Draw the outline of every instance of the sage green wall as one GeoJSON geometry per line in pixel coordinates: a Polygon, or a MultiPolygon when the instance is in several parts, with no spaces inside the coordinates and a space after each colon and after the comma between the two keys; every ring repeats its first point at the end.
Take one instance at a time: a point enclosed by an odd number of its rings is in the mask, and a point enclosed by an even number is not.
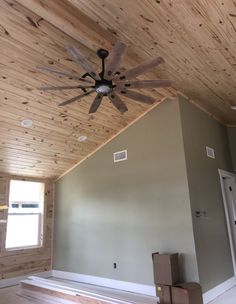
{"type": "Polygon", "coordinates": [[[231,170],[232,168],[226,128],[208,115],[197,108],[187,101],[180,97],[180,108],[182,124],[187,170],[191,204],[193,216],[193,224],[198,265],[199,277],[204,290],[208,290],[230,278],[234,275],[226,225],[218,170],[219,169],[231,170]],[[206,145],[215,149],[215,159],[208,158],[206,155],[206,145]],[[206,211],[206,217],[196,218],[194,214],[197,210],[202,211],[206,211]]]}
{"type": "Polygon", "coordinates": [[[229,127],[227,128],[228,134],[228,136],[230,148],[231,155],[233,166],[233,170],[236,171],[236,127],[229,127]]]}
{"type": "Polygon", "coordinates": [[[198,276],[189,197],[178,100],[165,102],[145,116],[61,179],[56,184],[56,196],[54,248],[53,268],[60,270],[152,285],[153,279],[151,253],[156,251],[165,252],[177,252],[182,253],[182,267],[183,279],[198,281],[198,276]],[[128,149],[128,160],[113,164],[113,152],[128,149]],[[117,269],[113,269],[113,262],[117,262],[117,269]]]}

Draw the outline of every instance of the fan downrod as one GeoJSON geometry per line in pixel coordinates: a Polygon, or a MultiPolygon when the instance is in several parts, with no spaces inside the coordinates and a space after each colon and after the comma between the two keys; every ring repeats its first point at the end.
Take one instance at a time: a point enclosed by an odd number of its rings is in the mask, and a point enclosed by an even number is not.
{"type": "Polygon", "coordinates": [[[102,59],[104,60],[104,59],[108,57],[109,53],[107,50],[103,49],[99,49],[97,52],[97,56],[102,59]]]}

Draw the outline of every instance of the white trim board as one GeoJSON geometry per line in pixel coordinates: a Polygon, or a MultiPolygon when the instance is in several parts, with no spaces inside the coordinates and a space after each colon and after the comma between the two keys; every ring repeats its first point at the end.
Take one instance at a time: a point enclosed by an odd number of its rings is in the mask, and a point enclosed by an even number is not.
{"type": "MultiPolygon", "coordinates": [[[[62,282],[54,281],[50,279],[45,279],[33,276],[26,280],[20,281],[24,284],[21,289],[22,295],[29,291],[29,287],[38,287],[54,293],[53,297],[58,298],[60,294],[63,294],[68,301],[70,302],[70,298],[66,298],[68,296],[76,297],[79,296],[81,297],[81,302],[87,298],[91,300],[95,300],[94,302],[104,303],[129,304],[136,303],[127,299],[118,298],[114,295],[110,295],[100,291],[92,290],[89,291],[82,288],[77,288],[76,286],[70,285],[67,283],[62,282]],[[26,289],[25,287],[26,284],[26,289]]],[[[32,295],[38,294],[38,291],[31,290],[32,295]]],[[[41,292],[39,292],[38,299],[41,299],[41,292]]],[[[48,296],[52,296],[52,294],[48,294],[48,296]]],[[[153,301],[152,304],[156,302],[153,301]]],[[[44,293],[42,290],[42,294],[44,293]]]]}
{"type": "MultiPolygon", "coordinates": [[[[152,296],[156,296],[155,290],[155,286],[128,282],[105,278],[87,275],[56,270],[48,271],[40,273],[34,275],[45,278],[53,277],[77,282],[91,284],[111,288],[117,289],[130,292],[138,293],[144,295],[152,296]]],[[[203,294],[203,298],[204,304],[207,304],[214,300],[219,296],[236,285],[236,277],[233,277],[215,287],[208,291],[203,294]]],[[[15,278],[7,279],[0,280],[0,288],[8,287],[16,285],[22,280],[26,279],[29,276],[20,276],[15,278]]]]}
{"type": "MultiPolygon", "coordinates": [[[[77,282],[91,284],[111,288],[117,289],[130,292],[138,293],[144,295],[152,296],[156,296],[155,286],[134,283],[99,277],[81,274],[62,271],[57,270],[53,270],[52,275],[53,277],[77,282]]],[[[231,288],[236,285],[236,277],[233,277],[222,283],[208,291],[203,294],[203,298],[204,304],[208,304],[222,294],[231,288]]]]}
{"type": "Polygon", "coordinates": [[[236,285],[236,277],[233,277],[215,287],[208,291],[203,294],[203,298],[204,304],[207,304],[214,300],[219,296],[236,285]]]}
{"type": "Polygon", "coordinates": [[[138,293],[144,295],[152,296],[156,297],[155,286],[141,284],[128,282],[105,278],[100,277],[81,274],[62,271],[57,270],[53,270],[52,275],[53,277],[72,281],[90,284],[105,287],[117,289],[130,292],[138,293]]]}
{"type": "MultiPolygon", "coordinates": [[[[25,279],[30,275],[23,275],[25,276],[20,276],[12,278],[6,279],[4,279],[0,280],[0,289],[2,288],[14,286],[19,284],[20,281],[25,279]]],[[[36,276],[42,277],[44,278],[48,278],[52,276],[52,271],[44,271],[46,272],[42,272],[34,274],[36,276]]]]}

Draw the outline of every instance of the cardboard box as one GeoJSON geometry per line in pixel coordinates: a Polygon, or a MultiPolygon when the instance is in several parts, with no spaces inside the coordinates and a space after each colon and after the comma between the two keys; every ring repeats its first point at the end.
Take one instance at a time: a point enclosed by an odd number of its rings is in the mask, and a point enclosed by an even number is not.
{"type": "Polygon", "coordinates": [[[202,291],[200,284],[196,283],[181,283],[183,284],[179,284],[171,288],[172,298],[172,304],[203,304],[202,291]]]}
{"type": "Polygon", "coordinates": [[[153,253],[152,255],[153,261],[154,281],[156,285],[174,285],[180,282],[179,277],[178,255],[178,253],[172,254],[165,254],[153,253]]]}
{"type": "Polygon", "coordinates": [[[156,294],[158,298],[159,296],[159,303],[162,304],[172,304],[171,291],[171,286],[163,285],[159,285],[157,286],[156,287],[156,294]]]}

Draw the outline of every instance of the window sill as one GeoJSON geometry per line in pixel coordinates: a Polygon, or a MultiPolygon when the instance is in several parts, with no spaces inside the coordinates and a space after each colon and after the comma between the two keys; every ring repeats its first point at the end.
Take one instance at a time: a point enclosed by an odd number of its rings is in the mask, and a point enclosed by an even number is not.
{"type": "Polygon", "coordinates": [[[44,247],[41,245],[37,245],[33,246],[26,246],[22,247],[6,248],[5,251],[7,252],[16,251],[29,250],[34,249],[38,249],[44,247]]]}

